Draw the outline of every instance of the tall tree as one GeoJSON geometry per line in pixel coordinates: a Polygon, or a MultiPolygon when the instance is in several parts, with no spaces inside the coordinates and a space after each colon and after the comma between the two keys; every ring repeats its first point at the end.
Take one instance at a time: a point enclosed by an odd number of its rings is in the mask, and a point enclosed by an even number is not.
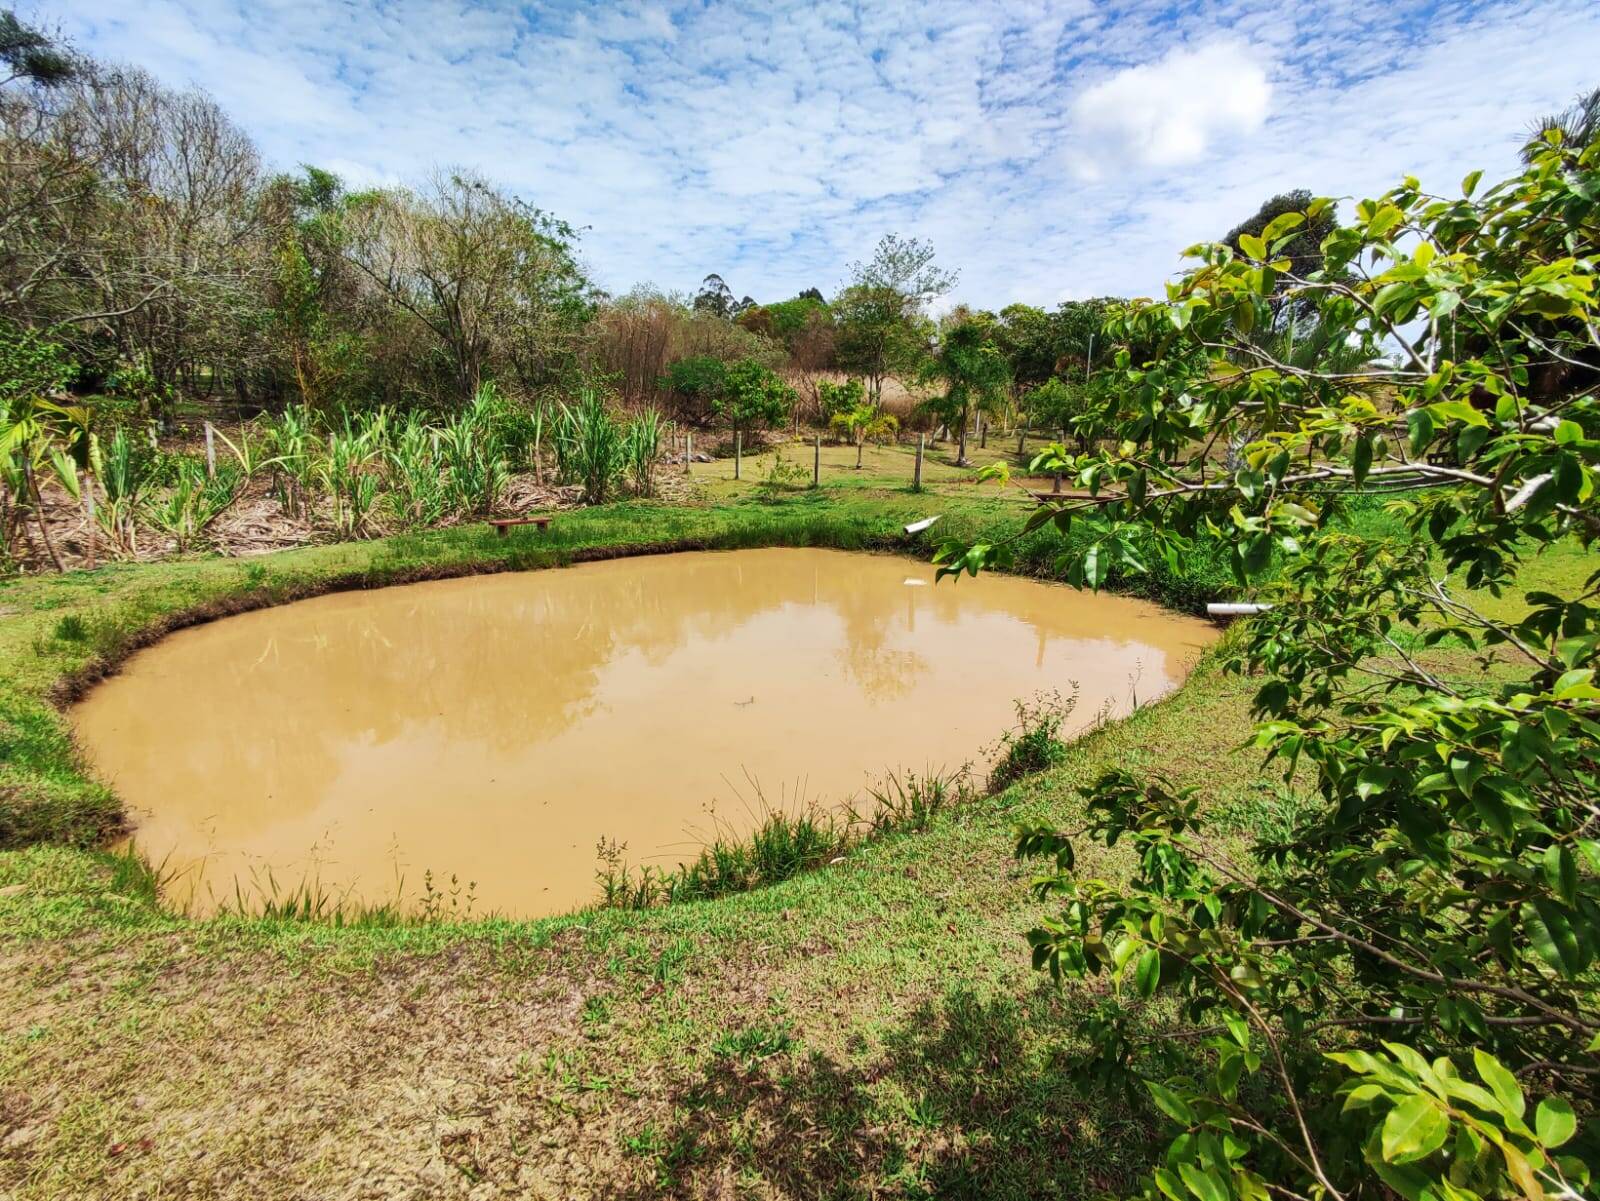
{"type": "MultiPolygon", "coordinates": [[[[1304,278],[1324,267],[1322,242],[1339,227],[1334,206],[1326,206],[1317,210],[1316,215],[1293,231],[1275,258],[1289,262],[1289,274],[1304,278]]],[[[1243,238],[1259,239],[1272,222],[1287,213],[1305,214],[1312,204],[1313,195],[1304,188],[1276,195],[1263,202],[1253,215],[1230,230],[1221,241],[1243,254],[1243,238]]],[[[1296,315],[1296,307],[1286,298],[1290,284],[1280,273],[1273,285],[1272,302],[1269,308],[1272,326],[1279,329],[1296,315]]],[[[1299,315],[1305,315],[1302,305],[1299,315]]]]}
{"type": "Polygon", "coordinates": [[[729,286],[719,274],[711,273],[704,277],[699,291],[695,296],[693,304],[697,311],[725,319],[731,319],[735,314],[736,302],[729,286]]]}
{"type": "Polygon", "coordinates": [[[399,188],[358,197],[351,207],[352,237],[346,254],[391,302],[437,340],[457,399],[470,400],[498,361],[530,386],[542,382],[556,365],[577,355],[577,337],[592,311],[592,289],[575,256],[576,231],[566,223],[476,178],[458,174],[439,178],[422,194],[399,188]]]}
{"type": "Polygon", "coordinates": [[[992,412],[1004,395],[1011,374],[1006,359],[994,342],[992,323],[979,316],[962,316],[946,324],[922,372],[924,381],[941,386],[943,391],[926,404],[958,437],[957,467],[969,465],[966,453],[968,428],[975,414],[992,412]]]}
{"type": "Polygon", "coordinates": [[[884,378],[896,371],[915,365],[928,340],[924,316],[928,304],[954,287],[958,275],[938,268],[931,243],[890,233],[880,240],[870,261],[851,264],[850,281],[832,306],[836,328],[836,356],[840,365],[867,378],[871,403],[880,404],[884,378]]]}
{"type": "Polygon", "coordinates": [[[0,81],[0,87],[22,80],[44,88],[58,87],[74,77],[82,67],[82,62],[59,37],[20,21],[12,9],[0,9],[0,68],[9,73],[0,81]]]}

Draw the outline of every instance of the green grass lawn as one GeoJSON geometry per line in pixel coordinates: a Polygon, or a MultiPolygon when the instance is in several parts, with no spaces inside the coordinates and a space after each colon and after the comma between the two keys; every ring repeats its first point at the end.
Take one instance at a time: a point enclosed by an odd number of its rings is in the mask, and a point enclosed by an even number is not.
{"type": "MultiPolygon", "coordinates": [[[[1131,1183],[1161,1126],[1148,1104],[1073,1083],[1074,1016],[1095,1003],[1094,986],[1050,987],[1029,969],[1022,934],[1038,914],[1011,848],[1015,821],[1072,821],[1078,789],[1109,765],[1162,769],[1247,825],[1279,804],[1253,753],[1240,752],[1251,686],[1204,662],[1179,694],[1075,743],[1061,767],[854,851],[842,863],[749,893],[643,912],[600,910],[531,922],[367,926],[226,917],[197,922],[161,911],[147,869],[98,848],[120,817],[115,798],[81,773],[57,705],[64,680],[82,680],[172,622],[312,593],[472,571],[545,567],[626,549],[809,544],[927,554],[931,542],[901,536],[902,523],[940,512],[933,536],[986,537],[1017,527],[1028,506],[951,468],[926,468],[927,493],[910,494],[903,450],[868,451],[869,469],[854,472],[854,450],[835,450],[819,490],[760,495],[761,458],[735,484],[724,462],[696,466],[697,504],[628,503],[564,515],[544,537],[527,530],[502,542],[480,526],[233,561],[202,558],[0,584],[0,847],[0,984],[0,1196],[13,1197],[725,1197],[1078,1196],[1131,1183]]],[[[1139,585],[1146,594],[1190,607],[1227,583],[1215,564],[1199,561],[1139,585]]],[[[1059,543],[1041,534],[1019,559],[1021,569],[1047,572],[1059,543]]],[[[1113,876],[1120,864],[1104,854],[1079,866],[1113,876]]]]}

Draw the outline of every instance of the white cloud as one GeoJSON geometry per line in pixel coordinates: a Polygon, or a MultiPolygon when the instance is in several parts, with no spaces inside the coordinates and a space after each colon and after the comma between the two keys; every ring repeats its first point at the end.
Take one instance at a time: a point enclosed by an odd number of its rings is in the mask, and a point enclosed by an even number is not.
{"type": "Polygon", "coordinates": [[[1330,195],[1376,195],[1409,171],[1445,191],[1474,166],[1493,174],[1515,167],[1517,134],[1530,119],[1600,81],[1600,9],[1590,0],[1444,0],[1426,7],[1380,0],[1097,0],[991,0],[980,7],[951,0],[637,0],[594,6],[500,0],[39,0],[90,53],[144,65],[171,84],[205,86],[256,138],[271,163],[329,165],[354,182],[421,180],[439,164],[472,168],[586,230],[582,252],[604,286],[619,292],[642,280],[681,290],[715,269],[739,292],[767,299],[839,284],[847,266],[890,230],[929,237],[962,279],[957,299],[988,306],[1101,294],[1153,294],[1178,267],[1182,247],[1223,233],[1270,194],[1301,186],[1330,195]]]}
{"type": "Polygon", "coordinates": [[[1107,161],[1160,167],[1186,165],[1200,161],[1218,139],[1259,130],[1268,114],[1272,93],[1262,51],[1237,43],[1217,42],[1192,50],[1174,48],[1157,62],[1127,68],[1082,92],[1071,108],[1075,131],[1082,139],[1084,156],[1077,165],[1087,178],[1100,178],[1107,161]]]}

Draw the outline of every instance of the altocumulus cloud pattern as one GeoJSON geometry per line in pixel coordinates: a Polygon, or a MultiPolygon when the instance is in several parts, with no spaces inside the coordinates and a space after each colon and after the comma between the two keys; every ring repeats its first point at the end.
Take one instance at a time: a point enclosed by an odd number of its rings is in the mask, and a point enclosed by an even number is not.
{"type": "Polygon", "coordinates": [[[1600,7],[1587,0],[1412,4],[1371,0],[1334,4],[1217,0],[1185,5],[1074,2],[523,5],[412,0],[141,0],[75,0],[64,12],[43,12],[93,55],[157,65],[165,82],[209,89],[281,167],[313,162],[357,184],[418,180],[437,166],[471,167],[585,229],[584,254],[602,283],[615,291],[643,281],[684,289],[713,269],[762,300],[838,284],[847,265],[890,229],[930,237],[963,279],[954,299],[984,305],[1154,291],[1174,272],[1180,247],[1224,232],[1269,193],[1293,187],[1373,195],[1414,170],[1432,187],[1449,190],[1469,168],[1509,169],[1525,122],[1598,82],[1600,7]]]}

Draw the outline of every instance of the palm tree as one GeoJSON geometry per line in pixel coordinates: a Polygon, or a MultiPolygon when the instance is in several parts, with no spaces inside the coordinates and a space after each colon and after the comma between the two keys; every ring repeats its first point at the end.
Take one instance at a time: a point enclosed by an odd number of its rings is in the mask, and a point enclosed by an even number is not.
{"type": "Polygon", "coordinates": [[[868,402],[863,402],[843,412],[835,413],[830,420],[830,426],[836,430],[846,433],[856,445],[858,451],[856,469],[861,469],[864,443],[867,439],[880,440],[895,433],[900,428],[897,418],[868,402]]]}
{"type": "Polygon", "coordinates": [[[1576,150],[1584,149],[1600,137],[1600,87],[1588,93],[1579,95],[1571,106],[1561,112],[1543,117],[1530,126],[1526,145],[1522,153],[1524,161],[1531,163],[1533,156],[1533,146],[1544,139],[1545,135],[1552,131],[1560,131],[1564,145],[1576,150]]]}
{"type": "Polygon", "coordinates": [[[923,380],[944,384],[944,393],[927,402],[926,407],[949,426],[960,430],[956,466],[969,466],[966,454],[967,427],[974,412],[989,412],[1004,402],[1011,371],[1007,361],[992,340],[990,325],[975,318],[964,318],[947,327],[923,370],[923,380]]]}

